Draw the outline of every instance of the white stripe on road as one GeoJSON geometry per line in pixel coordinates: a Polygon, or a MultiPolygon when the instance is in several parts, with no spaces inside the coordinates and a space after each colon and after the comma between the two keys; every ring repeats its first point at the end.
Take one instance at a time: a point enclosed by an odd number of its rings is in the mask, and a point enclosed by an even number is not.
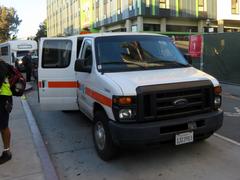
{"type": "Polygon", "coordinates": [[[240,117],[240,108],[238,107],[234,107],[234,108],[236,112],[224,112],[224,115],[230,117],[240,117]]]}
{"type": "Polygon", "coordinates": [[[237,111],[236,112],[240,114],[240,108],[236,107],[233,108],[237,111]]]}
{"type": "Polygon", "coordinates": [[[239,146],[240,146],[240,143],[231,139],[228,138],[220,135],[216,133],[214,133],[214,137],[215,136],[221,139],[236,145],[239,146]]]}
{"type": "Polygon", "coordinates": [[[240,113],[236,113],[228,112],[224,112],[224,115],[230,117],[240,117],[240,113]]]}
{"type": "Polygon", "coordinates": [[[237,96],[232,95],[229,93],[223,93],[222,96],[228,98],[235,100],[240,100],[240,98],[237,96]]]}

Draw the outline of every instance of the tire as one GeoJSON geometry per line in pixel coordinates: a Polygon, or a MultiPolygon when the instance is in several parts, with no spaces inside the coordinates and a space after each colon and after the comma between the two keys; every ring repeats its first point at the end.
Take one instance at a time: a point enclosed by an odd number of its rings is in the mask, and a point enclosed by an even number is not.
{"type": "Polygon", "coordinates": [[[116,148],[112,140],[112,139],[108,124],[108,118],[105,112],[99,111],[98,110],[95,114],[94,120],[92,128],[93,139],[95,147],[96,150],[98,155],[102,160],[107,161],[108,161],[112,159],[116,156],[117,152],[116,148]]]}

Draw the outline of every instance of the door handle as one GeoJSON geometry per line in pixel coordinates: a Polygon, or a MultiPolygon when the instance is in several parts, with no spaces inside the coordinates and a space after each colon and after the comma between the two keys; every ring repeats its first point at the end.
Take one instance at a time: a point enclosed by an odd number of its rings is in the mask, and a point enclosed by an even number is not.
{"type": "Polygon", "coordinates": [[[45,87],[46,80],[42,80],[42,88],[46,88],[45,87]]]}

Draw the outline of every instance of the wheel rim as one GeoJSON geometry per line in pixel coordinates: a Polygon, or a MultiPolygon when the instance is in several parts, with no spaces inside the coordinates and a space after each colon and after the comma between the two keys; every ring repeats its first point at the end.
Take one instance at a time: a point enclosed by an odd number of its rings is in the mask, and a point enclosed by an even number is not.
{"type": "Polygon", "coordinates": [[[98,121],[95,126],[95,137],[96,143],[99,149],[102,150],[103,150],[105,146],[106,136],[104,127],[102,123],[103,122],[98,121]]]}

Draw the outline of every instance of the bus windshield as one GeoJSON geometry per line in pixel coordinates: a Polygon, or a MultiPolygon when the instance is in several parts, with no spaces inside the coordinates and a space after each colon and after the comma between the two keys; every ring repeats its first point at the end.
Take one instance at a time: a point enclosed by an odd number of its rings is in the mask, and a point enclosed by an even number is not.
{"type": "Polygon", "coordinates": [[[25,56],[30,52],[28,51],[17,51],[17,57],[21,57],[25,56]]]}

